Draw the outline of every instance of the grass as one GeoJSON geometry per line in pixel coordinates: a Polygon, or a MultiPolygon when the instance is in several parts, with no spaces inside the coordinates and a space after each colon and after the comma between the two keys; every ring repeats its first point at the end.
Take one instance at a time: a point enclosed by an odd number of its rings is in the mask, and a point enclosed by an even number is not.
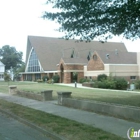
{"type": "MultiPolygon", "coordinates": [[[[38,83],[30,82],[11,82],[8,84],[13,85],[17,85],[17,88],[20,90],[29,91],[33,91],[31,92],[37,93],[44,90],[53,90],[53,98],[56,99],[57,97],[57,91],[68,91],[72,92],[72,97],[74,98],[87,100],[96,101],[101,101],[110,103],[114,103],[118,104],[134,106],[140,107],[140,93],[132,93],[128,91],[125,92],[121,91],[113,91],[107,90],[89,89],[73,88],[75,87],[62,86],[55,84],[38,83]]],[[[0,82],[0,92],[6,93],[10,92],[9,91],[7,83],[3,82],[0,82]]]]}
{"type": "Polygon", "coordinates": [[[71,140],[71,139],[74,140],[127,140],[125,139],[120,137],[109,133],[104,131],[100,129],[95,128],[91,126],[76,122],[77,121],[74,121],[60,117],[46,113],[26,107],[5,101],[0,99],[0,108],[7,110],[22,118],[23,118],[39,126],[45,128],[43,129],[49,130],[63,136],[64,137],[71,140]]]}

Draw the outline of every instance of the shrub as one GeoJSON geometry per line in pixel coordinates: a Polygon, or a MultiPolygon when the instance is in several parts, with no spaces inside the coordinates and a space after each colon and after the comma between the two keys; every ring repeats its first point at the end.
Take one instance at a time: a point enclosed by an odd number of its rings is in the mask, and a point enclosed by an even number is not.
{"type": "Polygon", "coordinates": [[[122,90],[127,89],[127,81],[123,78],[117,78],[115,79],[116,83],[116,89],[122,90]]]}
{"type": "Polygon", "coordinates": [[[51,80],[50,78],[47,82],[48,84],[52,84],[53,82],[52,78],[51,80]]]}
{"type": "Polygon", "coordinates": [[[90,82],[90,79],[85,78],[81,78],[79,81],[80,83],[89,82],[90,82]]]}
{"type": "Polygon", "coordinates": [[[4,79],[7,83],[8,82],[11,80],[10,74],[9,74],[5,72],[4,75],[4,79]]]}
{"type": "Polygon", "coordinates": [[[109,89],[115,89],[116,87],[116,81],[112,80],[105,80],[104,83],[106,88],[109,89]]]}
{"type": "Polygon", "coordinates": [[[102,88],[107,89],[115,89],[116,87],[116,81],[112,80],[105,80],[101,81],[96,81],[94,85],[94,87],[102,88]]]}
{"type": "Polygon", "coordinates": [[[38,84],[39,83],[43,82],[43,80],[41,79],[37,79],[38,84]]]}
{"type": "Polygon", "coordinates": [[[47,81],[46,80],[46,78],[48,82],[49,78],[46,74],[45,76],[42,77],[43,82],[47,81]]]}
{"type": "Polygon", "coordinates": [[[96,80],[94,80],[93,86],[94,88],[98,88],[98,81],[96,80]]]}
{"type": "Polygon", "coordinates": [[[136,89],[140,89],[140,80],[136,80],[138,81],[135,81],[135,85],[136,89]]]}
{"type": "Polygon", "coordinates": [[[97,81],[97,85],[99,86],[96,87],[101,88],[106,88],[106,87],[103,81],[97,81]]]}
{"type": "Polygon", "coordinates": [[[125,79],[121,78],[114,79],[112,78],[110,79],[109,77],[108,79],[99,81],[97,81],[94,83],[94,87],[98,88],[111,89],[117,89],[122,90],[127,89],[127,81],[125,79]]]}
{"type": "Polygon", "coordinates": [[[107,79],[107,75],[105,74],[101,74],[97,76],[97,80],[99,81],[106,80],[107,79]]]}
{"type": "Polygon", "coordinates": [[[60,78],[59,75],[58,76],[57,74],[52,77],[54,83],[58,83],[60,78]]]}

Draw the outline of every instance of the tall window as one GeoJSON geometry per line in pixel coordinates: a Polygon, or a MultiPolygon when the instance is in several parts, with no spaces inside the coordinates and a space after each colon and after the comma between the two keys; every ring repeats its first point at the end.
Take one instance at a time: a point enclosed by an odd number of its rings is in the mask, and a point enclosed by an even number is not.
{"type": "Polygon", "coordinates": [[[34,50],[35,49],[33,49],[30,56],[27,70],[29,72],[36,72],[40,71],[40,68],[37,56],[34,50]]]}

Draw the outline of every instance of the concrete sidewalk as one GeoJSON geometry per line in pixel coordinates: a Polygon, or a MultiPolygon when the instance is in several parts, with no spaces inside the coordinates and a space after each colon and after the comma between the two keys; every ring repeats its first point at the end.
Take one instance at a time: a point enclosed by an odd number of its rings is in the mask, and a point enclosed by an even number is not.
{"type": "Polygon", "coordinates": [[[136,130],[139,130],[140,128],[140,123],[136,123],[127,121],[125,120],[119,119],[112,117],[101,115],[91,112],[75,109],[57,105],[57,101],[48,101],[42,102],[34,100],[16,96],[14,96],[7,94],[0,93],[0,99],[4,99],[4,100],[18,104],[29,107],[34,109],[39,110],[52,114],[66,118],[82,123],[87,124],[94,127],[99,128],[103,130],[125,138],[127,138],[127,132],[130,127],[132,127],[136,130]]]}

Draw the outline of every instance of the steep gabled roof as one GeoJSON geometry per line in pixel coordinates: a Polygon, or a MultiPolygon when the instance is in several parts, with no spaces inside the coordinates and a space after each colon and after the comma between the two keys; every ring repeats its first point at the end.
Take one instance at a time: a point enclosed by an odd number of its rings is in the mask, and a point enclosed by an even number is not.
{"type": "Polygon", "coordinates": [[[77,64],[78,66],[78,64],[82,65],[86,65],[88,62],[88,60],[84,58],[85,59],[81,58],[62,58],[65,64],[77,64]]]}
{"type": "Polygon", "coordinates": [[[136,52],[126,52],[116,51],[118,52],[117,55],[115,51],[96,51],[102,60],[104,64],[137,64],[137,56],[136,52]]]}
{"type": "Polygon", "coordinates": [[[44,70],[47,71],[57,70],[57,68],[56,66],[59,62],[62,57],[69,58],[71,57],[71,54],[74,49],[75,53],[76,55],[77,53],[77,57],[81,58],[86,60],[88,55],[90,51],[93,52],[96,50],[114,51],[116,49],[123,52],[127,52],[127,50],[124,44],[122,43],[117,43],[111,42],[103,43],[96,41],[92,41],[88,43],[84,42],[78,42],[74,40],[67,40],[56,38],[46,37],[30,36],[28,37],[26,61],[26,63],[29,56],[29,52],[32,46],[34,48],[40,62],[44,70]]]}

